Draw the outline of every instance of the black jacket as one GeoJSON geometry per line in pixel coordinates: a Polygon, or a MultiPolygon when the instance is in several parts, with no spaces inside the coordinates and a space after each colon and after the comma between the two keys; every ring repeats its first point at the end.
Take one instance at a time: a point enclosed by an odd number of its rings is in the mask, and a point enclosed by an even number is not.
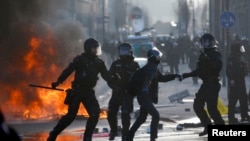
{"type": "Polygon", "coordinates": [[[212,48],[208,50],[205,50],[205,52],[201,52],[201,53],[198,60],[197,64],[196,69],[189,73],[185,73],[183,76],[183,78],[191,77],[195,77],[197,76],[203,80],[203,82],[209,81],[212,80],[219,81],[220,72],[222,68],[223,65],[222,60],[222,56],[220,52],[215,48],[212,48]]]}
{"type": "Polygon", "coordinates": [[[65,68],[61,74],[58,79],[58,82],[62,83],[71,73],[75,71],[74,81],[73,82],[73,86],[77,86],[82,87],[91,88],[95,87],[96,84],[98,79],[98,74],[100,73],[104,80],[113,83],[113,80],[105,65],[104,61],[97,57],[88,56],[86,53],[82,53],[81,55],[76,56],[73,60],[68,66],[69,67],[65,68]]]}
{"type": "Polygon", "coordinates": [[[165,75],[161,74],[157,67],[157,64],[156,64],[149,62],[142,68],[143,70],[142,84],[140,88],[144,95],[148,93],[151,98],[153,103],[157,103],[158,101],[158,92],[159,86],[158,82],[165,82],[173,80],[177,77],[176,76],[175,74],[167,74],[165,75]]]}
{"type": "Polygon", "coordinates": [[[232,80],[236,82],[236,83],[245,84],[245,77],[247,74],[247,69],[245,65],[245,62],[242,57],[243,56],[231,54],[230,55],[227,60],[227,64],[226,71],[227,77],[229,81],[232,80]]]}
{"type": "Polygon", "coordinates": [[[115,61],[111,64],[110,70],[109,70],[115,82],[119,89],[124,90],[126,90],[128,85],[128,82],[130,77],[136,70],[140,68],[138,62],[134,61],[134,57],[131,56],[130,58],[122,58],[115,61]]]}

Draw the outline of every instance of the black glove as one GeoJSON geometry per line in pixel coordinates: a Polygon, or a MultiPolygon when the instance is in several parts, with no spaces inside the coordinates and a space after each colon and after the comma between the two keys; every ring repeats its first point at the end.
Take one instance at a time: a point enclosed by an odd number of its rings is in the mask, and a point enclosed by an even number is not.
{"type": "Polygon", "coordinates": [[[154,97],[153,99],[152,97],[152,101],[154,104],[158,104],[158,97],[154,97]]]}
{"type": "Polygon", "coordinates": [[[178,74],[175,74],[175,78],[178,78],[180,82],[181,80],[182,82],[183,77],[182,79],[182,75],[178,74]]]}
{"type": "Polygon", "coordinates": [[[189,74],[190,73],[183,73],[182,76],[182,80],[186,78],[190,77],[189,74]]]}
{"type": "Polygon", "coordinates": [[[54,89],[61,83],[59,82],[52,82],[51,87],[54,89]]]}

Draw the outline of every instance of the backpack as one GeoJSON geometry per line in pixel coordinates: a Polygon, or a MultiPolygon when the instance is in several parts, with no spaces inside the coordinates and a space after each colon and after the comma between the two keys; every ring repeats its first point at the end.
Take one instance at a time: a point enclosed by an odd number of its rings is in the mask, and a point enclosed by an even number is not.
{"type": "Polygon", "coordinates": [[[129,79],[128,84],[128,94],[133,97],[137,96],[137,93],[140,87],[142,86],[143,82],[143,69],[141,68],[139,69],[132,73],[132,74],[129,79]]]}

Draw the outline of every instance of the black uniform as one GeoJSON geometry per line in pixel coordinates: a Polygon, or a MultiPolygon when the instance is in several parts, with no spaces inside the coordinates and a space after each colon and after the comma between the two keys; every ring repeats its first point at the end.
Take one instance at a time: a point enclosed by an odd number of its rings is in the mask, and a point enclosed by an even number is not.
{"type": "Polygon", "coordinates": [[[96,56],[92,55],[89,53],[83,53],[80,55],[76,56],[66,69],[63,70],[56,83],[62,83],[71,73],[75,72],[73,84],[72,89],[72,94],[68,106],[68,113],[62,117],[55,127],[50,133],[48,141],[55,141],[57,135],[61,133],[66,127],[72,123],[76,116],[81,102],[86,109],[89,115],[86,126],[86,129],[84,133],[84,141],[91,141],[93,132],[97,124],[99,117],[100,111],[100,107],[97,99],[95,95],[94,86],[95,88],[98,78],[98,74],[100,73],[104,80],[112,82],[113,80],[105,65],[104,61],[100,59],[96,56]]]}
{"type": "Polygon", "coordinates": [[[227,63],[226,74],[227,74],[229,90],[228,91],[228,114],[229,124],[234,124],[238,121],[235,117],[235,110],[237,102],[239,99],[240,107],[240,113],[242,121],[246,120],[250,121],[250,117],[248,114],[248,108],[247,95],[246,88],[245,77],[247,74],[247,69],[245,65],[245,61],[241,52],[240,51],[240,44],[232,44],[231,48],[231,52],[228,58],[227,63]]]}
{"type": "Polygon", "coordinates": [[[199,57],[197,64],[197,68],[191,72],[189,73],[185,73],[183,74],[183,78],[191,77],[195,77],[198,76],[203,82],[200,88],[196,94],[193,105],[194,110],[201,122],[205,129],[200,135],[206,134],[207,132],[207,125],[213,124],[212,123],[207,113],[204,108],[204,107],[206,103],[208,113],[213,120],[215,125],[216,124],[224,124],[224,120],[223,120],[217,107],[217,103],[221,86],[219,79],[220,72],[222,68],[222,57],[220,52],[218,52],[216,48],[209,48],[211,49],[206,49],[199,57]]]}
{"type": "Polygon", "coordinates": [[[117,114],[120,107],[121,107],[122,128],[122,139],[124,140],[126,136],[130,126],[130,114],[133,110],[133,99],[128,93],[127,87],[129,79],[131,75],[135,70],[139,69],[139,65],[137,61],[136,63],[133,56],[127,56],[127,57],[119,59],[115,61],[111,64],[110,70],[109,70],[112,75],[112,77],[116,80],[117,88],[113,89],[112,90],[112,94],[108,107],[108,121],[111,129],[110,134],[110,139],[114,139],[115,138],[113,137],[117,135],[117,114]],[[120,77],[121,78],[116,78],[116,77],[120,77]]]}
{"type": "Polygon", "coordinates": [[[157,69],[158,63],[156,63],[152,60],[151,62],[150,58],[148,62],[142,69],[141,85],[137,84],[139,86],[137,90],[138,90],[137,95],[137,100],[140,106],[140,110],[139,115],[129,131],[128,137],[128,141],[132,141],[135,134],[135,133],[142,124],[146,121],[148,113],[152,116],[152,119],[150,127],[151,132],[150,133],[150,140],[153,141],[157,138],[157,129],[160,117],[159,113],[155,107],[154,104],[158,103],[158,82],[166,82],[175,79],[177,75],[176,74],[172,74],[162,75],[158,69],[158,67],[157,69]]]}

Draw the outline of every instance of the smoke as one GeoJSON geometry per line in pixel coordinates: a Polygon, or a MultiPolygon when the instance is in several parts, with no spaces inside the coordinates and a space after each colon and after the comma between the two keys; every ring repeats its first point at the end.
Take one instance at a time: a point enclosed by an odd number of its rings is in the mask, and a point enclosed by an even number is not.
{"type": "Polygon", "coordinates": [[[69,62],[73,57],[82,52],[82,42],[84,39],[84,30],[81,24],[73,18],[72,7],[72,0],[1,0],[0,5],[0,52],[0,66],[1,64],[0,77],[1,93],[0,102],[4,103],[8,101],[15,95],[21,94],[20,102],[24,105],[28,105],[34,101],[39,101],[39,97],[34,90],[28,87],[28,84],[33,82],[38,83],[49,83],[56,80],[57,77],[62,70],[69,62]],[[35,48],[36,44],[39,44],[39,48],[35,48]]]}

